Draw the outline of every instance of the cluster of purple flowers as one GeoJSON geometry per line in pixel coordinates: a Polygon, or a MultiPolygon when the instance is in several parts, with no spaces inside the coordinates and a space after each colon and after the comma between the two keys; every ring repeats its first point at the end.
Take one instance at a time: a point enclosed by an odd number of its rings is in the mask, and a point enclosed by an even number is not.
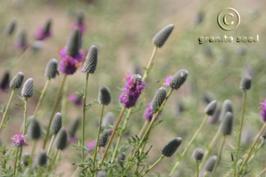
{"type": "Polygon", "coordinates": [[[128,75],[126,79],[126,82],[122,91],[119,98],[120,102],[125,108],[129,108],[134,106],[138,99],[141,93],[145,86],[144,82],[142,80],[140,75],[136,74],[134,75],[128,75]]]}
{"type": "Polygon", "coordinates": [[[22,133],[18,133],[14,135],[11,139],[13,145],[17,147],[21,147],[27,144],[26,143],[25,137],[22,133]]]}

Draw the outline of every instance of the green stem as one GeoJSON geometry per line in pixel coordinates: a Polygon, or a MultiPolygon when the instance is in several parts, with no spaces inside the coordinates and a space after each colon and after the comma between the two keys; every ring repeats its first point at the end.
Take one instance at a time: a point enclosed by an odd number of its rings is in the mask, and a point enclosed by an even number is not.
{"type": "Polygon", "coordinates": [[[142,80],[143,78],[143,81],[145,81],[149,73],[152,68],[154,59],[156,54],[157,48],[158,47],[154,47],[153,50],[152,54],[149,60],[144,72],[143,76],[142,80]]]}
{"type": "Polygon", "coordinates": [[[195,177],[199,177],[199,176],[200,172],[199,174],[200,168],[200,166],[198,160],[196,163],[196,173],[195,177]]]}
{"type": "Polygon", "coordinates": [[[240,126],[238,132],[237,142],[236,151],[236,160],[234,162],[234,176],[236,177],[237,175],[237,163],[239,159],[240,151],[241,141],[241,137],[243,129],[244,122],[244,118],[246,107],[247,94],[246,91],[243,91],[242,102],[242,109],[240,121],[240,126]]]}
{"type": "Polygon", "coordinates": [[[45,84],[42,90],[41,94],[39,98],[36,106],[34,111],[33,115],[36,115],[38,110],[39,110],[39,108],[42,103],[46,92],[49,84],[50,79],[49,81],[48,79],[45,83],[45,84]]]}
{"type": "Polygon", "coordinates": [[[101,110],[100,119],[98,131],[97,136],[96,145],[94,155],[94,161],[93,159],[94,163],[94,167],[96,167],[96,162],[97,154],[99,146],[99,140],[101,132],[102,122],[104,111],[104,105],[102,105],[101,110]]]}
{"type": "Polygon", "coordinates": [[[192,144],[199,134],[202,129],[206,123],[208,119],[208,117],[207,117],[203,119],[200,125],[196,131],[194,133],[192,137],[184,149],[180,156],[178,156],[178,157],[175,164],[174,165],[169,174],[170,176],[173,175],[174,172],[180,163],[179,161],[184,157],[192,144]]]}
{"type": "Polygon", "coordinates": [[[87,97],[88,81],[89,77],[89,73],[86,74],[85,84],[83,96],[83,102],[82,117],[82,159],[84,162],[85,156],[85,147],[84,149],[85,145],[85,127],[86,115],[86,111],[87,97]]]}
{"type": "Polygon", "coordinates": [[[55,135],[53,135],[50,141],[47,152],[47,155],[48,157],[51,150],[51,148],[53,144],[55,139],[55,135]]]}
{"type": "Polygon", "coordinates": [[[52,121],[56,112],[61,99],[60,100],[62,92],[64,87],[67,76],[68,75],[64,75],[59,89],[56,97],[55,102],[53,106],[52,112],[49,119],[47,130],[44,141],[43,145],[43,149],[45,149],[47,141],[48,141],[50,129],[52,121]]]}
{"type": "Polygon", "coordinates": [[[14,165],[13,176],[15,177],[17,172],[17,165],[19,156],[20,148],[22,147],[18,147],[16,150],[16,153],[14,165]]]}
{"type": "Polygon", "coordinates": [[[36,148],[36,141],[33,141],[32,149],[31,153],[31,157],[34,157],[35,152],[36,148]]]}
{"type": "Polygon", "coordinates": [[[27,131],[27,98],[24,98],[24,112],[23,116],[24,114],[23,118],[24,116],[23,121],[23,134],[25,135],[27,131]]]}
{"type": "Polygon", "coordinates": [[[159,164],[159,163],[164,157],[162,154],[150,167],[146,170],[142,176],[144,176],[152,170],[155,166],[159,164]]]}
{"type": "Polygon", "coordinates": [[[138,135],[138,137],[142,137],[144,132],[145,131],[147,127],[149,122],[147,121],[146,120],[140,131],[138,135]]]}
{"type": "Polygon", "coordinates": [[[121,131],[119,132],[118,139],[116,143],[114,151],[112,155],[111,162],[112,164],[115,159],[117,155],[118,149],[119,146],[121,141],[122,135],[126,128],[128,123],[128,121],[130,117],[131,113],[131,109],[129,110],[128,110],[124,123],[123,123],[121,131]]]}
{"type": "Polygon", "coordinates": [[[116,133],[121,121],[122,121],[123,116],[126,110],[126,109],[127,108],[123,107],[120,112],[118,119],[114,127],[109,141],[105,149],[100,165],[102,164],[106,157],[109,149],[112,143],[116,133]]]}
{"type": "Polygon", "coordinates": [[[6,107],[5,107],[1,122],[0,127],[0,131],[1,133],[1,128],[2,130],[4,124],[6,120],[7,114],[12,100],[14,96],[15,91],[12,89],[12,90],[9,97],[6,107]]]}

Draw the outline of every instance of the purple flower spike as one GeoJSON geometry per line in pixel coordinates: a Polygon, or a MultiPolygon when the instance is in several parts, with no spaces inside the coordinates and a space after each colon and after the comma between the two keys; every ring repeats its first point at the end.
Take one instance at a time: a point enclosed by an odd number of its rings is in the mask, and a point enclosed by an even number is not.
{"type": "Polygon", "coordinates": [[[144,115],[144,117],[147,121],[151,121],[153,116],[153,109],[151,104],[149,103],[145,110],[144,115]]]}
{"type": "Polygon", "coordinates": [[[51,36],[51,32],[49,30],[47,33],[43,27],[39,27],[35,33],[35,39],[41,41],[42,41],[50,37],[51,36]]]}
{"type": "Polygon", "coordinates": [[[260,112],[262,119],[262,121],[266,123],[266,98],[261,104],[261,112],[260,112]]]}
{"type": "Polygon", "coordinates": [[[167,76],[164,81],[164,86],[168,86],[166,87],[170,86],[171,81],[172,83],[173,76],[167,76]]]}
{"type": "Polygon", "coordinates": [[[125,82],[124,88],[123,88],[119,98],[120,102],[125,108],[129,108],[134,106],[141,93],[145,86],[144,82],[142,80],[140,75],[136,74],[134,75],[128,75],[126,79],[126,84],[125,82]]]}
{"type": "Polygon", "coordinates": [[[81,64],[84,58],[84,54],[81,52],[80,52],[75,56],[73,57],[68,54],[66,48],[62,48],[64,49],[61,49],[60,54],[59,52],[61,59],[59,64],[59,68],[60,72],[65,73],[63,74],[71,75],[75,73],[77,69],[81,64]]]}
{"type": "Polygon", "coordinates": [[[73,93],[68,96],[68,100],[73,103],[73,104],[77,106],[81,106],[82,102],[82,95],[83,94],[73,93]]]}
{"type": "Polygon", "coordinates": [[[86,145],[88,152],[89,152],[93,151],[96,146],[96,141],[94,140],[90,141],[86,144],[86,145]]]}
{"type": "Polygon", "coordinates": [[[21,147],[25,145],[26,145],[25,137],[22,133],[18,133],[14,135],[11,139],[13,145],[17,147],[21,147]]]}

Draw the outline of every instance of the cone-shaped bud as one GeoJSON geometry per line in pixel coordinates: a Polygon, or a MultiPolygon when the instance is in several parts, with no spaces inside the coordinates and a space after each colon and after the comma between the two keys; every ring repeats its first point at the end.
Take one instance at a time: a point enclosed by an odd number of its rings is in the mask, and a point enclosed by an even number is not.
{"type": "Polygon", "coordinates": [[[55,78],[59,72],[58,71],[58,63],[56,59],[52,58],[53,59],[50,59],[46,66],[45,71],[45,78],[46,76],[48,80],[49,78],[49,80],[55,78]]]}
{"type": "Polygon", "coordinates": [[[47,152],[42,151],[44,152],[40,152],[36,157],[36,162],[35,162],[37,166],[41,166],[39,167],[47,165],[48,157],[46,153],[47,152]]]}
{"type": "Polygon", "coordinates": [[[5,34],[9,36],[13,35],[16,29],[17,23],[15,19],[14,19],[9,23],[8,24],[5,29],[5,34]]]}
{"type": "Polygon", "coordinates": [[[81,35],[79,30],[75,30],[71,35],[67,45],[67,53],[71,56],[75,58],[75,56],[79,55],[79,52],[81,48],[81,35]]]}
{"type": "Polygon", "coordinates": [[[153,42],[156,47],[161,48],[165,43],[172,32],[174,28],[174,25],[172,24],[170,24],[168,25],[163,28],[158,32],[157,32],[153,38],[153,42]]]}
{"type": "Polygon", "coordinates": [[[62,128],[58,133],[56,138],[55,141],[55,147],[59,150],[63,150],[67,147],[68,143],[68,136],[66,130],[62,128]]]}
{"type": "Polygon", "coordinates": [[[101,135],[99,139],[99,147],[105,147],[107,143],[112,130],[105,130],[101,135]]]}
{"type": "Polygon", "coordinates": [[[217,156],[214,155],[210,157],[207,161],[204,167],[205,171],[210,172],[212,172],[214,170],[217,160],[217,156]]]}
{"type": "Polygon", "coordinates": [[[99,91],[98,100],[99,104],[105,105],[106,106],[110,104],[111,100],[111,96],[109,88],[108,88],[104,86],[105,87],[101,87],[99,91]]]}
{"type": "Polygon", "coordinates": [[[58,111],[55,115],[55,116],[51,125],[51,132],[54,136],[55,135],[58,133],[62,126],[62,114],[59,112],[58,111]]]}
{"type": "Polygon", "coordinates": [[[172,140],[163,148],[161,153],[163,153],[161,154],[167,157],[171,157],[176,151],[181,144],[182,142],[182,138],[180,137],[178,137],[172,140]]]}
{"type": "Polygon", "coordinates": [[[22,96],[26,98],[29,98],[33,96],[33,80],[34,79],[30,78],[26,80],[22,87],[21,93],[21,97],[22,96]]]}
{"type": "Polygon", "coordinates": [[[157,90],[155,95],[152,101],[152,106],[153,112],[157,112],[162,104],[164,102],[167,95],[166,89],[163,87],[162,87],[157,90]]]}
{"type": "Polygon", "coordinates": [[[241,80],[240,85],[240,89],[242,89],[244,91],[249,90],[251,87],[252,79],[250,75],[249,74],[245,74],[241,80]]]}
{"type": "Polygon", "coordinates": [[[71,122],[68,130],[70,130],[68,132],[70,137],[75,137],[75,135],[80,125],[80,120],[81,119],[77,118],[75,119],[71,122]]]}
{"type": "Polygon", "coordinates": [[[2,77],[2,79],[0,81],[0,90],[4,90],[8,89],[10,81],[10,72],[8,71],[6,71],[2,77]]]}
{"type": "Polygon", "coordinates": [[[18,72],[12,79],[10,82],[10,85],[9,85],[11,89],[19,89],[21,86],[23,82],[24,78],[24,74],[22,72],[18,72]]]}
{"type": "Polygon", "coordinates": [[[112,112],[108,112],[103,118],[102,125],[103,128],[107,128],[111,127],[114,123],[115,117],[113,113],[112,112]]]}
{"type": "Polygon", "coordinates": [[[192,157],[195,161],[201,161],[203,159],[204,155],[204,150],[200,148],[196,148],[193,152],[192,157]]]}
{"type": "Polygon", "coordinates": [[[223,102],[223,103],[221,112],[219,120],[220,118],[221,122],[227,112],[231,112],[233,115],[233,108],[232,101],[228,99],[223,102]]]}
{"type": "Polygon", "coordinates": [[[177,72],[173,77],[171,81],[170,86],[173,89],[179,89],[183,84],[186,80],[188,75],[188,71],[184,69],[182,69],[178,71],[177,72]]]}
{"type": "Polygon", "coordinates": [[[218,101],[214,100],[210,102],[206,107],[204,111],[208,116],[212,116],[215,112],[217,106],[217,102],[218,101]]]}
{"type": "Polygon", "coordinates": [[[84,63],[83,65],[82,72],[87,73],[93,74],[95,71],[97,66],[98,56],[98,48],[94,45],[92,45],[89,49],[89,50],[84,63]]]}
{"type": "Polygon", "coordinates": [[[37,140],[41,138],[42,131],[41,128],[39,121],[35,118],[31,118],[30,123],[28,128],[28,132],[27,133],[29,138],[36,141],[37,140]]]}
{"type": "Polygon", "coordinates": [[[222,121],[221,126],[221,133],[225,136],[230,135],[232,134],[233,126],[233,114],[231,112],[227,112],[225,115],[225,116],[222,121]]]}

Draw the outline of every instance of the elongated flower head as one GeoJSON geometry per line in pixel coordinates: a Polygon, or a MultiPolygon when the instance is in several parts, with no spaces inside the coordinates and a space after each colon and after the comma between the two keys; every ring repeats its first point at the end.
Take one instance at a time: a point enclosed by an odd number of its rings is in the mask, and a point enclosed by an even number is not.
{"type": "Polygon", "coordinates": [[[112,112],[108,112],[103,118],[102,125],[100,125],[104,128],[111,128],[109,127],[113,126],[115,118],[114,114],[112,112]]]}
{"type": "Polygon", "coordinates": [[[119,98],[120,102],[125,108],[129,108],[134,106],[143,90],[145,86],[144,82],[142,80],[140,75],[129,75],[126,79],[126,84],[125,82],[124,88],[123,88],[119,98]]]}
{"type": "Polygon", "coordinates": [[[78,54],[79,56],[79,54],[81,47],[81,35],[79,31],[77,30],[75,30],[71,35],[69,39],[68,43],[66,47],[67,51],[67,54],[70,55],[70,56],[75,58],[78,54]]]}
{"type": "Polygon", "coordinates": [[[163,87],[162,87],[157,90],[155,95],[151,103],[153,111],[156,112],[157,112],[162,104],[165,100],[167,95],[166,89],[163,87]]]}
{"type": "Polygon", "coordinates": [[[24,74],[22,72],[18,72],[12,79],[13,80],[11,80],[9,85],[11,89],[19,89],[21,86],[23,82],[24,78],[24,74]]]}
{"type": "Polygon", "coordinates": [[[100,88],[98,96],[98,100],[99,104],[105,105],[106,106],[110,104],[111,100],[111,96],[109,88],[108,88],[104,86],[100,88]]]}
{"type": "Polygon", "coordinates": [[[145,119],[145,120],[150,121],[151,121],[154,113],[154,111],[151,103],[149,103],[146,108],[144,112],[144,115],[143,115],[145,119]]]}
{"type": "Polygon", "coordinates": [[[22,30],[23,31],[20,31],[17,37],[16,43],[16,47],[21,50],[23,51],[27,49],[29,45],[28,42],[27,35],[26,31],[22,30]]]}
{"type": "Polygon", "coordinates": [[[68,143],[68,136],[67,132],[63,127],[58,133],[55,140],[55,147],[59,150],[63,150],[67,147],[68,143]]]}
{"type": "Polygon", "coordinates": [[[4,90],[8,89],[10,81],[10,76],[11,78],[10,73],[9,71],[6,71],[2,77],[2,79],[0,81],[0,90],[4,91],[4,90]]]}
{"type": "Polygon", "coordinates": [[[39,122],[36,118],[31,118],[28,130],[27,130],[28,132],[27,133],[29,138],[33,140],[35,140],[35,141],[40,139],[42,134],[41,126],[39,122]]]}
{"type": "Polygon", "coordinates": [[[27,144],[26,143],[25,137],[22,133],[18,133],[14,135],[11,139],[13,145],[17,147],[21,147],[27,144]]]}
{"type": "Polygon", "coordinates": [[[84,18],[85,20],[84,13],[80,12],[77,17],[75,23],[73,25],[73,29],[75,30],[79,30],[82,35],[85,31],[86,29],[84,18]]]}
{"type": "Polygon", "coordinates": [[[99,139],[99,147],[105,147],[108,141],[110,134],[111,136],[112,130],[108,129],[106,130],[104,130],[99,139]]]}
{"type": "Polygon", "coordinates": [[[55,116],[51,125],[51,132],[54,136],[55,135],[58,133],[62,126],[62,114],[59,112],[58,111],[55,115],[55,116]]]}
{"type": "Polygon", "coordinates": [[[217,160],[217,156],[214,155],[210,157],[207,161],[204,167],[205,171],[210,172],[212,172],[214,170],[217,160]]]}
{"type": "Polygon", "coordinates": [[[12,36],[14,33],[16,29],[17,25],[17,22],[14,18],[13,20],[9,22],[5,29],[4,33],[8,36],[12,36]]]}
{"type": "Polygon", "coordinates": [[[215,111],[213,115],[208,117],[208,123],[213,124],[215,124],[219,122],[221,111],[221,105],[219,104],[217,104],[215,111]]]}
{"type": "Polygon", "coordinates": [[[72,120],[69,127],[68,132],[70,137],[75,137],[77,131],[80,125],[80,118],[75,118],[77,119],[72,120]]]}
{"type": "Polygon", "coordinates": [[[245,74],[242,78],[240,84],[240,89],[242,89],[244,91],[249,90],[251,87],[252,79],[250,75],[249,74],[245,74]]]}
{"type": "Polygon", "coordinates": [[[261,108],[260,112],[262,120],[265,124],[266,120],[266,98],[261,104],[261,108]]]}
{"type": "Polygon", "coordinates": [[[177,72],[173,77],[171,82],[170,85],[171,88],[176,90],[180,88],[186,80],[188,75],[188,71],[184,69],[182,69],[178,71],[177,72]]]}
{"type": "Polygon", "coordinates": [[[181,144],[182,142],[182,138],[180,137],[178,137],[172,140],[163,148],[161,153],[163,153],[161,154],[167,157],[171,157],[176,151],[181,144]]]}
{"type": "Polygon", "coordinates": [[[26,98],[29,98],[33,96],[33,80],[34,79],[30,78],[26,80],[22,87],[21,93],[21,97],[22,96],[26,98]]]}
{"type": "Polygon", "coordinates": [[[212,93],[206,92],[205,92],[202,97],[202,101],[207,105],[212,101],[214,100],[214,97],[212,93]]]}
{"type": "Polygon", "coordinates": [[[171,76],[167,76],[164,81],[164,84],[163,85],[167,87],[169,87],[173,79],[173,76],[169,75],[171,76]]]}
{"type": "Polygon", "coordinates": [[[42,41],[50,37],[52,33],[51,31],[52,23],[52,19],[48,19],[45,23],[44,26],[39,27],[35,33],[35,39],[39,41],[42,41]]]}
{"type": "Polygon", "coordinates": [[[222,121],[224,117],[227,112],[231,112],[233,115],[233,105],[231,100],[228,99],[223,102],[221,113],[220,116],[219,120],[220,118],[220,121],[222,121]]]}
{"type": "Polygon", "coordinates": [[[225,116],[222,121],[221,126],[221,132],[224,136],[231,135],[233,130],[233,114],[231,112],[227,112],[225,115],[225,116]]]}
{"type": "Polygon", "coordinates": [[[204,111],[208,116],[212,116],[215,112],[217,106],[217,102],[218,101],[214,100],[210,102],[206,107],[204,111]]]}
{"type": "Polygon", "coordinates": [[[44,151],[40,152],[39,155],[38,153],[36,157],[35,164],[36,166],[40,166],[41,167],[47,165],[48,157],[46,152],[44,151]]]}
{"type": "Polygon", "coordinates": [[[50,59],[46,66],[45,71],[45,78],[46,76],[48,80],[54,79],[57,75],[58,73],[58,63],[56,59],[55,58],[51,58],[53,59],[50,59]]]}
{"type": "Polygon", "coordinates": [[[94,45],[92,45],[89,49],[89,50],[86,57],[85,61],[83,65],[82,72],[87,73],[93,74],[95,71],[97,66],[98,58],[98,48],[94,45]]]}
{"type": "Polygon", "coordinates": [[[203,159],[204,155],[204,150],[200,148],[196,148],[193,152],[192,157],[195,161],[201,161],[203,159]]]}
{"type": "Polygon", "coordinates": [[[172,24],[170,24],[168,25],[163,28],[158,32],[157,32],[153,38],[153,42],[156,47],[161,48],[165,43],[172,32],[174,28],[174,25],[172,24]]]}

